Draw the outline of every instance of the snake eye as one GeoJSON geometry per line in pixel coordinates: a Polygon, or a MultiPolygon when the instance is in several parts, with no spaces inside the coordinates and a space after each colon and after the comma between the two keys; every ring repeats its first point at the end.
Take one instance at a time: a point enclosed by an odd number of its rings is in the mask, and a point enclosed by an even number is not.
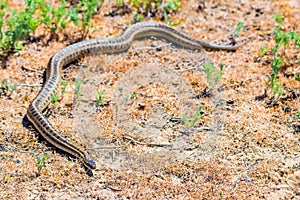
{"type": "Polygon", "coordinates": [[[91,169],[95,169],[96,167],[96,163],[94,161],[89,155],[85,154],[84,159],[85,157],[84,161],[85,165],[89,168],[91,169]]]}

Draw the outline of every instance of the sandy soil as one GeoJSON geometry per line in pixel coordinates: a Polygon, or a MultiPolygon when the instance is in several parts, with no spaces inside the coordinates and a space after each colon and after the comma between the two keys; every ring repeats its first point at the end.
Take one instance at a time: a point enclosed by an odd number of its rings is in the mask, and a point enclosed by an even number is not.
{"type": "MultiPolygon", "coordinates": [[[[38,93],[41,87],[33,84],[43,84],[43,76],[48,60],[59,50],[79,39],[81,34],[76,27],[70,26],[58,33],[58,39],[46,42],[46,37],[37,42],[28,42],[23,51],[9,57],[6,63],[1,59],[0,79],[8,78],[8,84],[14,84],[18,87],[13,94],[7,93],[0,96],[0,177],[0,199],[300,199],[300,138],[299,119],[295,116],[299,108],[299,84],[292,76],[294,72],[299,72],[299,50],[292,45],[287,46],[283,54],[285,64],[277,75],[286,92],[276,103],[272,102],[272,90],[266,86],[271,72],[271,61],[273,56],[268,54],[260,58],[260,49],[263,44],[270,50],[274,45],[273,28],[280,26],[285,31],[300,32],[300,4],[298,0],[280,1],[255,0],[231,1],[213,1],[207,2],[192,0],[183,2],[179,11],[170,14],[170,19],[182,22],[176,29],[202,41],[212,41],[223,44],[230,43],[230,38],[238,21],[244,22],[245,26],[240,32],[238,40],[248,41],[236,52],[218,51],[207,51],[195,52],[171,47],[164,42],[155,40],[136,42],[129,52],[119,55],[97,55],[87,56],[63,71],[63,80],[70,82],[65,93],[55,105],[51,104],[46,112],[50,120],[61,133],[75,144],[87,150],[97,162],[97,167],[92,176],[86,172],[78,160],[65,154],[45,142],[24,118],[29,104],[38,93]],[[203,62],[212,62],[216,66],[223,65],[223,77],[215,90],[208,91],[207,79],[202,70],[203,62]],[[180,119],[180,114],[184,113],[192,117],[199,104],[203,105],[202,118],[192,127],[187,127],[180,119]],[[84,81],[79,98],[74,98],[75,82],[76,77],[84,81]],[[96,92],[104,90],[104,100],[101,107],[95,106],[96,92]],[[42,169],[38,170],[36,157],[42,157],[45,153],[49,156],[42,169]],[[278,25],[271,16],[280,12],[284,16],[284,25],[278,25]]],[[[111,15],[115,9],[113,1],[103,3],[99,13],[93,18],[93,26],[97,31],[90,33],[88,39],[116,36],[122,33],[128,22],[133,20],[132,13],[121,15],[111,15]]],[[[46,30],[42,26],[34,35],[39,36],[46,30]]],[[[17,8],[23,5],[13,0],[10,5],[17,8]]],[[[160,21],[160,16],[152,19],[145,17],[145,21],[160,21]]]]}

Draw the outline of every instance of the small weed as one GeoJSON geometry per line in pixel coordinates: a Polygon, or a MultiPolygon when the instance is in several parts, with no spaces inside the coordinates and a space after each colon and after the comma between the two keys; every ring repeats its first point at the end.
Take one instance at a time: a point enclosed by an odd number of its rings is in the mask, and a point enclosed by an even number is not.
{"type": "Polygon", "coordinates": [[[240,31],[244,26],[244,22],[238,21],[238,22],[234,31],[233,35],[234,37],[238,37],[238,35],[240,31]]]}
{"type": "MultiPolygon", "coordinates": [[[[268,84],[272,89],[273,97],[273,101],[278,99],[285,92],[281,84],[278,80],[278,74],[281,67],[284,62],[284,58],[285,53],[284,51],[287,46],[290,45],[292,40],[296,41],[295,42],[295,48],[298,48],[300,44],[300,34],[295,32],[286,32],[282,31],[280,27],[277,27],[273,29],[273,33],[275,42],[275,46],[270,50],[270,55],[274,57],[271,61],[271,66],[272,70],[270,76],[268,80],[268,84]],[[279,51],[279,49],[281,50],[283,51],[279,51]]],[[[278,24],[283,24],[284,20],[282,17],[283,16],[279,13],[272,16],[278,24]]],[[[268,51],[266,47],[262,45],[260,55],[261,57],[265,55],[268,51]]],[[[300,79],[299,74],[295,73],[294,76],[295,80],[296,80],[300,81],[300,79]]]]}
{"type": "Polygon", "coordinates": [[[55,92],[53,95],[52,93],[50,100],[52,104],[55,104],[58,100],[58,96],[55,92]]]}
{"type": "Polygon", "coordinates": [[[263,57],[265,54],[266,56],[266,54],[268,51],[266,46],[264,45],[262,45],[260,49],[260,57],[263,57]]]}
{"type": "Polygon", "coordinates": [[[194,113],[194,118],[191,120],[189,120],[186,114],[181,114],[181,119],[185,125],[185,126],[190,127],[194,126],[199,120],[202,116],[201,112],[203,107],[202,105],[199,105],[195,114],[194,113]]]}
{"type": "Polygon", "coordinates": [[[220,192],[220,195],[219,193],[221,200],[223,198],[225,194],[223,193],[225,192],[220,192]]]}
{"type": "Polygon", "coordinates": [[[144,17],[143,16],[138,14],[137,12],[133,12],[133,18],[135,22],[140,22],[144,20],[144,17]]]}
{"type": "Polygon", "coordinates": [[[99,106],[101,105],[104,99],[104,95],[103,95],[105,91],[103,90],[99,91],[97,93],[96,101],[96,105],[99,106]]]}
{"type": "Polygon", "coordinates": [[[0,13],[1,20],[0,21],[0,50],[4,55],[12,52],[16,52],[24,48],[20,40],[28,39],[30,33],[35,30],[38,26],[39,20],[34,17],[36,11],[35,7],[27,7],[20,11],[15,10],[10,8],[7,4],[8,3],[1,0],[0,3],[1,10],[0,13]],[[3,20],[4,15],[8,16],[3,20]]]}
{"type": "Polygon", "coordinates": [[[173,20],[169,20],[168,14],[169,12],[178,10],[181,6],[180,4],[180,0],[171,0],[173,1],[168,1],[164,3],[163,12],[163,16],[166,23],[171,26],[176,26],[180,24],[182,22],[174,22],[173,20]]]}
{"type": "Polygon", "coordinates": [[[173,20],[169,20],[168,15],[166,11],[164,11],[164,16],[163,14],[166,23],[170,26],[177,26],[182,22],[174,22],[173,20]]]}
{"type": "Polygon", "coordinates": [[[222,62],[220,64],[220,70],[222,71],[224,69],[226,65],[222,62]]]}
{"type": "Polygon", "coordinates": [[[284,20],[281,14],[282,13],[278,13],[271,16],[273,17],[271,18],[275,19],[276,22],[280,24],[281,24],[285,21],[284,20]]]}
{"type": "Polygon", "coordinates": [[[65,0],[61,0],[61,4],[59,7],[55,8],[48,4],[45,4],[44,0],[43,0],[39,2],[40,10],[41,8],[41,13],[42,17],[40,21],[47,26],[53,36],[57,30],[60,30],[66,27],[69,13],[67,9],[66,8],[66,2],[65,0]]]}
{"type": "Polygon", "coordinates": [[[5,176],[4,178],[5,182],[8,182],[11,178],[9,176],[5,176]]]}
{"type": "MultiPolygon", "coordinates": [[[[171,26],[175,26],[180,24],[182,22],[173,22],[175,21],[169,19],[168,14],[179,9],[181,6],[180,0],[170,0],[166,1],[154,0],[129,0],[128,3],[129,4],[136,8],[138,8],[142,7],[142,9],[138,9],[143,11],[141,12],[134,12],[133,14],[133,18],[134,22],[138,22],[143,21],[145,16],[153,15],[154,14],[150,11],[153,9],[152,6],[154,3],[156,12],[156,14],[162,14],[162,17],[167,24],[171,26]]],[[[116,4],[119,8],[123,7],[125,1],[121,0],[116,0],[116,4]]]]}
{"type": "Polygon", "coordinates": [[[80,78],[76,78],[75,81],[75,97],[76,99],[80,96],[81,92],[81,87],[83,83],[83,82],[80,78]]]}
{"type": "Polygon", "coordinates": [[[89,32],[89,30],[91,26],[91,20],[94,14],[96,13],[98,5],[98,0],[80,0],[79,4],[76,7],[76,8],[71,7],[70,10],[70,14],[69,12],[70,19],[76,26],[80,26],[81,28],[81,33],[83,38],[85,38],[89,32]],[[78,14],[81,13],[81,15],[78,14]]]}
{"type": "Polygon", "coordinates": [[[135,92],[134,92],[130,95],[129,99],[134,100],[138,97],[137,96],[135,92]]]}
{"type": "Polygon", "coordinates": [[[295,80],[299,81],[300,83],[300,74],[299,73],[295,73],[294,76],[295,80]]]}
{"type": "Polygon", "coordinates": [[[0,89],[0,97],[3,93],[3,95],[8,95],[13,94],[16,89],[16,85],[12,84],[13,85],[9,85],[8,80],[8,78],[4,78],[1,80],[0,89]]]}
{"type": "Polygon", "coordinates": [[[116,4],[118,7],[122,7],[123,5],[123,0],[116,0],[116,4]]]}
{"type": "Polygon", "coordinates": [[[281,32],[280,28],[274,28],[273,30],[276,44],[274,48],[272,48],[271,52],[273,55],[277,53],[278,49],[283,46],[287,46],[289,44],[290,38],[291,40],[290,34],[283,32],[281,32]]]}
{"type": "Polygon", "coordinates": [[[10,86],[11,90],[10,89],[11,94],[15,92],[16,88],[16,85],[13,84],[10,86]]]}
{"type": "Polygon", "coordinates": [[[39,174],[43,168],[46,168],[46,160],[49,159],[49,155],[48,154],[44,154],[42,158],[38,156],[36,157],[37,163],[37,167],[39,174]]]}
{"type": "Polygon", "coordinates": [[[272,69],[272,71],[271,75],[269,79],[269,84],[271,87],[273,92],[273,96],[277,99],[284,93],[284,90],[279,82],[278,83],[277,76],[278,72],[281,66],[281,64],[283,60],[281,57],[276,56],[272,61],[271,65],[272,69]]]}
{"type": "Polygon", "coordinates": [[[2,88],[6,89],[6,91],[9,87],[8,82],[8,78],[3,78],[1,82],[2,86],[2,88]]]}
{"type": "Polygon", "coordinates": [[[98,0],[81,0],[82,3],[85,8],[87,8],[82,11],[82,24],[81,22],[82,32],[83,37],[84,39],[87,35],[91,26],[91,22],[92,16],[96,13],[98,4],[98,0]]]}
{"type": "Polygon", "coordinates": [[[165,11],[168,12],[175,10],[178,10],[179,9],[181,5],[180,4],[180,0],[172,0],[170,1],[166,1],[164,7],[165,11]]]}
{"type": "Polygon", "coordinates": [[[296,116],[299,120],[300,118],[300,111],[299,109],[296,113],[296,116]]]}
{"type": "Polygon", "coordinates": [[[62,90],[62,97],[66,92],[66,88],[68,84],[68,82],[67,81],[63,81],[61,82],[62,90]]]}
{"type": "Polygon", "coordinates": [[[223,72],[220,70],[216,69],[212,63],[206,63],[205,65],[204,63],[203,69],[206,75],[207,80],[209,88],[212,89],[213,89],[217,86],[223,75],[223,72]]]}

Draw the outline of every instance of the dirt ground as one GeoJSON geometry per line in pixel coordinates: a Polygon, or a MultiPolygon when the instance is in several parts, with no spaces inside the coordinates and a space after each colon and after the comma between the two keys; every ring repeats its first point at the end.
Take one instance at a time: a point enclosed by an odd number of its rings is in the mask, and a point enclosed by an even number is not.
{"type": "MultiPolygon", "coordinates": [[[[75,144],[88,151],[96,161],[97,168],[92,175],[86,172],[79,161],[45,142],[24,118],[29,104],[38,93],[43,82],[43,75],[49,59],[59,50],[80,38],[80,34],[75,27],[69,26],[59,36],[57,40],[32,42],[27,43],[24,50],[8,58],[7,62],[1,61],[0,79],[7,78],[9,83],[18,86],[14,93],[0,96],[0,199],[300,199],[300,120],[295,116],[299,108],[300,84],[292,77],[293,73],[300,72],[299,49],[294,49],[292,45],[286,47],[284,55],[284,64],[278,75],[279,79],[285,90],[284,95],[275,103],[270,103],[272,99],[271,89],[266,87],[271,71],[272,54],[260,57],[262,44],[271,49],[274,45],[273,28],[280,26],[286,32],[293,31],[300,33],[300,2],[296,0],[280,1],[255,0],[229,1],[191,1],[181,1],[181,8],[169,16],[172,20],[182,22],[176,29],[202,41],[226,44],[231,42],[230,38],[239,20],[245,24],[237,40],[248,41],[235,52],[205,50],[198,52],[170,47],[166,42],[153,40],[136,42],[128,53],[117,55],[97,55],[87,56],[64,70],[62,79],[69,83],[64,94],[57,103],[50,105],[46,112],[49,119],[62,134],[75,144]],[[205,62],[211,62],[218,67],[222,64],[223,77],[215,90],[208,91],[208,81],[202,69],[205,62]],[[179,119],[182,113],[192,118],[199,104],[203,105],[201,118],[193,127],[188,127],[179,119]],[[84,81],[78,98],[74,98],[76,77],[84,81]],[[95,102],[97,91],[105,91],[102,106],[95,106],[95,102]],[[49,156],[45,161],[45,166],[39,171],[36,157],[43,157],[45,153],[49,156]],[[279,26],[271,16],[281,12],[285,23],[279,26]]],[[[88,34],[88,39],[113,37],[121,34],[132,19],[132,13],[121,15],[113,14],[115,1],[105,1],[93,20],[93,26],[97,31],[88,34]]],[[[12,1],[11,6],[17,8],[23,5],[17,1],[12,1]]],[[[144,21],[160,21],[158,17],[144,21]]],[[[46,31],[42,27],[35,34],[46,31]]]]}

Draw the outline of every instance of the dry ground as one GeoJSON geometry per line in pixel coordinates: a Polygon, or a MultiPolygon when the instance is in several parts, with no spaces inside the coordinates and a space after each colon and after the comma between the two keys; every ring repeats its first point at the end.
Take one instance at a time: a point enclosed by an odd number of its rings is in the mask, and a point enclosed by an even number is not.
{"type": "MultiPolygon", "coordinates": [[[[200,40],[221,42],[231,35],[238,21],[243,21],[245,26],[240,33],[240,38],[247,39],[247,43],[235,52],[218,51],[194,52],[179,50],[166,46],[159,51],[150,47],[158,41],[140,42],[128,53],[115,56],[100,56],[86,57],[81,66],[72,66],[63,71],[63,79],[69,82],[66,94],[56,105],[50,105],[49,119],[61,133],[76,144],[86,149],[95,158],[98,167],[94,171],[93,176],[89,176],[79,162],[50,146],[35,132],[24,118],[29,103],[38,93],[40,87],[25,87],[20,85],[42,83],[44,70],[49,59],[56,52],[80,37],[79,33],[73,26],[63,31],[69,38],[63,38],[63,34],[59,34],[58,41],[29,43],[20,53],[11,56],[0,71],[0,79],[8,78],[9,83],[19,86],[13,94],[0,96],[0,160],[0,199],[222,199],[300,199],[300,147],[299,120],[294,116],[299,109],[299,83],[289,76],[300,69],[296,61],[300,51],[287,46],[285,56],[285,64],[279,74],[279,80],[285,88],[286,94],[275,104],[269,104],[272,94],[268,88],[266,98],[256,99],[264,94],[267,87],[266,83],[271,72],[270,62],[272,55],[260,56],[260,46],[265,45],[270,49],[274,44],[272,28],[278,26],[271,15],[281,12],[285,20],[282,28],[286,31],[300,32],[300,4],[298,0],[280,1],[255,0],[231,1],[182,1],[181,9],[169,16],[174,20],[183,22],[176,29],[200,40]],[[224,62],[223,76],[220,90],[205,96],[206,83],[198,66],[204,56],[217,66],[224,62]],[[188,129],[177,119],[181,112],[191,112],[183,106],[203,104],[203,118],[192,128],[188,129]],[[95,109],[93,100],[97,90],[104,90],[105,102],[114,102],[95,109]],[[84,82],[81,95],[73,104],[74,88],[74,79],[79,75],[84,82]],[[38,172],[36,156],[42,157],[46,153],[50,156],[46,161],[46,167],[38,172]],[[128,94],[134,92],[135,98],[126,103],[119,101],[125,98],[124,93],[119,94],[121,86],[128,94]],[[199,95],[201,99],[190,98],[199,95]]],[[[104,3],[99,13],[95,16],[93,26],[98,30],[88,36],[91,38],[103,38],[121,34],[128,21],[133,19],[131,14],[111,16],[114,1],[104,3]]],[[[23,5],[13,0],[12,6],[18,7],[23,5]]],[[[41,28],[36,34],[45,30],[41,28]]]]}

